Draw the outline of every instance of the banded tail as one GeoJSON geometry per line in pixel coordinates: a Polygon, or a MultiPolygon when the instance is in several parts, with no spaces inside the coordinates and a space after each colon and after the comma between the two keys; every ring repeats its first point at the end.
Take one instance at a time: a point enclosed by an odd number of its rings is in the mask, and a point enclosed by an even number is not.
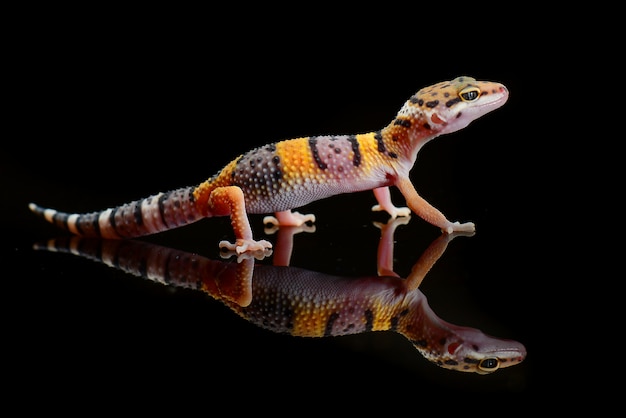
{"type": "Polygon", "coordinates": [[[196,222],[204,217],[197,207],[193,193],[196,187],[187,187],[155,195],[101,211],[83,214],[62,212],[52,209],[39,206],[33,203],[29,203],[30,210],[53,224],[74,234],[87,237],[99,237],[112,239],[133,238],[153,234],[196,222]]]}

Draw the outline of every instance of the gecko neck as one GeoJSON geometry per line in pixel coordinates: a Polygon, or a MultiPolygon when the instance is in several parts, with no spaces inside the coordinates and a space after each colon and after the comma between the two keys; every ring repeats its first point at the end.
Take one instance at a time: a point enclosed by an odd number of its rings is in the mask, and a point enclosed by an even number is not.
{"type": "Polygon", "coordinates": [[[405,117],[401,118],[397,118],[380,131],[386,145],[389,150],[399,156],[406,165],[409,170],[414,165],[419,151],[426,143],[439,136],[439,132],[432,129],[428,123],[424,122],[417,118],[410,118],[405,117]]]}

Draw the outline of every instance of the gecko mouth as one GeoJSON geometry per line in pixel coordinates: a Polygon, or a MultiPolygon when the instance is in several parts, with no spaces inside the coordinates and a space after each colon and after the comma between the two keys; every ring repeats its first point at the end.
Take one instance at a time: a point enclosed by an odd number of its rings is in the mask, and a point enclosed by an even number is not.
{"type": "Polygon", "coordinates": [[[471,114],[485,114],[492,110],[499,108],[507,102],[509,95],[508,91],[505,87],[501,87],[499,92],[489,96],[483,96],[483,102],[470,107],[463,112],[471,112],[471,114]]]}
{"type": "Polygon", "coordinates": [[[477,107],[491,106],[496,105],[502,105],[508,100],[509,94],[508,90],[504,87],[501,87],[499,92],[484,98],[485,102],[478,105],[477,107]]]}

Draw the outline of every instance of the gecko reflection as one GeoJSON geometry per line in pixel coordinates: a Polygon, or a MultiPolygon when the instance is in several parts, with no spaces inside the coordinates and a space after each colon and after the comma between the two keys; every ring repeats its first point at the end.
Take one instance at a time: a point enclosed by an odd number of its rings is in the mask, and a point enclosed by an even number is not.
{"type": "Polygon", "coordinates": [[[294,267],[262,264],[249,257],[234,261],[221,261],[140,241],[92,239],[76,237],[61,238],[35,245],[36,249],[70,253],[95,260],[129,273],[168,285],[199,290],[224,303],[243,318],[263,328],[300,337],[325,337],[387,330],[397,332],[406,337],[425,358],[446,369],[484,374],[522,362],[526,355],[525,347],[519,342],[491,337],[477,329],[455,325],[440,319],[429,306],[426,297],[418,288],[424,277],[445,250],[449,242],[459,234],[443,234],[433,241],[416,263],[407,279],[400,278],[387,267],[392,257],[389,245],[393,243],[393,230],[396,224],[382,225],[381,246],[379,250],[379,274],[368,277],[340,277],[294,267]]]}

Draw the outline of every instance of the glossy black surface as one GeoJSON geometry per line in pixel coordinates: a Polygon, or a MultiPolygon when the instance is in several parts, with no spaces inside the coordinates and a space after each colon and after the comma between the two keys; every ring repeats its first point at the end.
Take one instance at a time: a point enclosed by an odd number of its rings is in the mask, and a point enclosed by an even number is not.
{"type": "MultiPolygon", "coordinates": [[[[542,212],[548,210],[547,192],[553,189],[554,179],[529,174],[543,169],[545,155],[535,146],[548,140],[529,128],[538,90],[517,64],[533,55],[520,45],[496,52],[495,45],[468,50],[434,40],[413,46],[408,33],[380,35],[319,38],[286,43],[301,27],[269,28],[261,25],[241,42],[204,24],[168,32],[159,25],[125,25],[117,31],[106,25],[63,25],[35,34],[17,65],[23,91],[13,106],[18,127],[12,149],[3,152],[0,164],[2,251],[5,317],[4,346],[14,393],[44,400],[52,407],[73,406],[70,397],[117,409],[125,399],[138,406],[173,402],[181,408],[211,408],[221,404],[234,411],[327,411],[331,402],[347,408],[347,412],[367,410],[372,403],[384,404],[390,412],[438,399],[473,399],[474,407],[502,400],[518,405],[551,396],[555,386],[579,384],[571,377],[571,325],[562,310],[553,306],[567,280],[557,273],[563,264],[554,258],[555,239],[542,212]],[[32,251],[32,243],[57,236],[61,233],[27,211],[28,201],[70,212],[98,210],[158,192],[201,182],[243,151],[278,139],[318,134],[369,132],[387,124],[411,94],[424,86],[464,74],[505,83],[511,94],[508,104],[459,132],[439,138],[423,147],[411,176],[418,191],[451,219],[476,223],[477,235],[455,240],[420,287],[439,316],[456,324],[475,327],[491,335],[518,340],[529,350],[524,363],[483,377],[444,370],[427,362],[400,336],[385,332],[326,339],[304,339],[275,334],[247,323],[218,302],[194,291],[174,290],[73,256],[32,251]],[[299,409],[285,409],[291,400],[299,409]]],[[[369,212],[375,198],[368,192],[334,197],[302,208],[317,215],[316,233],[297,235],[291,265],[344,275],[375,274],[378,231],[371,223],[387,219],[382,214],[369,212]]],[[[219,240],[233,238],[227,218],[215,218],[145,240],[215,258],[219,240]]],[[[439,231],[416,217],[396,232],[395,269],[404,275],[439,231]]],[[[260,215],[250,219],[257,238],[274,239],[264,235],[260,215]]],[[[402,197],[394,191],[394,201],[402,205],[402,197]]]]}

